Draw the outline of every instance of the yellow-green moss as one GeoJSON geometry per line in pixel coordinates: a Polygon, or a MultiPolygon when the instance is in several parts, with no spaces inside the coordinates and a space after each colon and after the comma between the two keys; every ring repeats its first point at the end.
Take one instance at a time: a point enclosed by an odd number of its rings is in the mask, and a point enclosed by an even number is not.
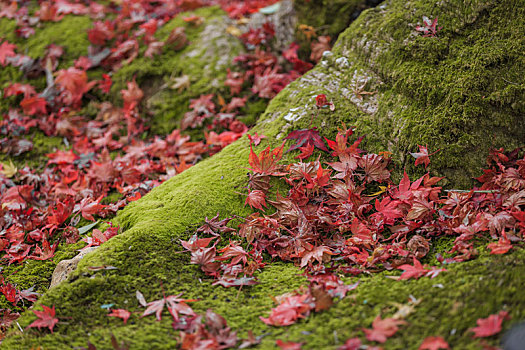
{"type": "Polygon", "coordinates": [[[51,137],[47,136],[42,132],[38,130],[33,130],[29,135],[25,135],[25,137],[33,142],[33,149],[16,157],[13,157],[6,154],[0,154],[0,162],[6,162],[13,161],[13,163],[19,170],[25,166],[28,166],[34,169],[42,170],[49,160],[46,156],[46,154],[53,152],[60,148],[64,149],[63,139],[59,137],[51,137]]]}
{"type": "MultiPolygon", "coordinates": [[[[137,348],[146,347],[154,349],[172,348],[175,342],[168,315],[158,324],[152,317],[138,318],[142,310],[134,296],[137,289],[144,293],[148,301],[160,298],[163,289],[168,294],[184,292],[185,297],[203,298],[192,306],[198,312],[210,307],[224,315],[231,326],[242,333],[251,328],[256,334],[269,333],[259,348],[275,348],[275,338],[307,342],[305,348],[332,349],[354,335],[364,338],[361,328],[369,326],[376,315],[390,316],[396,311],[390,302],[406,303],[411,294],[422,301],[407,319],[409,324],[384,344],[387,349],[415,349],[427,335],[442,335],[454,348],[475,349],[479,344],[467,331],[480,318],[504,309],[508,309],[514,320],[504,323],[504,330],[525,316],[525,299],[519,292],[525,277],[525,252],[518,248],[503,256],[490,256],[482,250],[481,257],[473,261],[447,266],[448,271],[433,279],[398,281],[388,279],[386,275],[399,275],[399,271],[360,277],[361,283],[355,292],[326,312],[314,314],[290,327],[272,328],[259,321],[257,316],[267,316],[272,304],[267,294],[274,295],[297,288],[304,280],[296,275],[298,270],[290,264],[273,264],[258,274],[261,285],[236,290],[210,286],[211,282],[195,265],[190,265],[188,253],[181,253],[180,239],[187,239],[205,216],[245,215],[250,211],[243,207],[244,198],[237,194],[246,183],[248,141],[243,138],[213,157],[200,163],[165,183],[123,210],[114,221],[125,231],[85,258],[70,280],[45,294],[39,303],[57,306],[57,315],[61,320],[53,335],[32,330],[20,334],[14,329],[2,345],[6,348],[41,346],[56,349],[85,346],[88,339],[100,349],[110,349],[110,333],[137,348]],[[108,302],[135,312],[126,327],[120,320],[106,317],[101,305],[108,302]],[[91,272],[87,266],[114,265],[118,270],[91,272]]],[[[333,137],[341,121],[358,126],[357,134],[368,134],[365,147],[374,151],[392,150],[407,168],[413,161],[407,152],[414,152],[416,145],[428,143],[430,150],[443,148],[432,160],[432,168],[451,175],[453,184],[468,184],[468,179],[479,167],[491,141],[497,144],[499,136],[488,140],[479,125],[498,133],[506,133],[505,146],[516,144],[519,139],[507,128],[513,121],[517,132],[522,126],[517,114],[524,111],[519,98],[523,92],[522,57],[517,55],[523,44],[523,27],[516,23],[523,15],[508,2],[473,2],[464,9],[447,4],[398,1],[386,1],[385,6],[365,12],[341,37],[332,57],[328,57],[310,73],[284,90],[271,103],[253,131],[263,132],[274,145],[292,129],[308,125],[317,94],[326,93],[336,106],[336,112],[321,111],[315,121],[323,136],[333,137]],[[354,73],[371,77],[365,91],[379,90],[376,98],[365,96],[365,102],[377,98],[377,111],[370,113],[350,101],[354,73]],[[445,27],[436,40],[412,34],[413,26],[423,15],[440,17],[440,24],[445,27]],[[518,84],[514,87],[502,86],[499,77],[504,74],[505,79],[518,84]],[[470,132],[459,136],[459,130],[470,132]]],[[[19,321],[25,327],[36,317],[27,311],[19,321]]],[[[447,247],[448,242],[439,242],[436,253],[447,247]]],[[[497,336],[488,340],[496,344],[497,336]]]]}
{"type": "MultiPolygon", "coordinates": [[[[7,266],[3,266],[2,273],[6,281],[17,286],[17,289],[22,290],[34,287],[33,291],[39,293],[44,293],[48,288],[50,284],[52,274],[56,266],[61,260],[70,259],[76,255],[78,249],[82,248],[85,244],[81,242],[73,245],[61,244],[57,249],[53,258],[45,261],[27,260],[21,265],[15,264],[7,266]]],[[[8,308],[17,311],[21,310],[18,308],[13,308],[12,304],[8,302],[4,295],[0,295],[0,308],[8,308]]]]}
{"type": "Polygon", "coordinates": [[[27,55],[34,59],[39,58],[43,56],[48,45],[55,44],[64,47],[64,54],[60,59],[60,66],[66,68],[72,65],[75,59],[82,55],[88,55],[87,49],[90,43],[87,38],[87,31],[91,26],[92,20],[87,16],[78,16],[68,15],[58,22],[41,22],[35,29],[35,34],[26,39],[22,38],[16,36],[15,31],[14,20],[0,19],[0,38],[4,38],[18,46],[16,52],[27,55]]]}
{"type": "MultiPolygon", "coordinates": [[[[519,292],[525,281],[525,250],[517,250],[513,253],[502,256],[483,256],[473,261],[445,266],[447,270],[434,279],[422,278],[418,280],[396,281],[386,277],[399,274],[399,272],[388,272],[360,278],[361,283],[351,295],[327,311],[312,315],[308,319],[286,328],[272,328],[272,337],[264,340],[261,348],[272,348],[275,338],[297,341],[306,341],[304,349],[334,349],[348,338],[357,337],[366,342],[362,328],[371,328],[372,321],[379,313],[383,318],[392,316],[398,309],[393,303],[406,304],[412,296],[422,301],[407,318],[408,325],[400,327],[400,331],[384,344],[384,349],[417,349],[426,336],[443,336],[453,349],[481,349],[479,340],[474,339],[468,329],[476,326],[477,318],[485,318],[502,310],[508,310],[514,321],[504,321],[502,329],[507,330],[513,322],[517,322],[525,317],[525,297],[519,292]]],[[[501,335],[488,338],[490,344],[497,345],[501,335]]],[[[353,277],[352,281],[359,280],[353,277]]]]}

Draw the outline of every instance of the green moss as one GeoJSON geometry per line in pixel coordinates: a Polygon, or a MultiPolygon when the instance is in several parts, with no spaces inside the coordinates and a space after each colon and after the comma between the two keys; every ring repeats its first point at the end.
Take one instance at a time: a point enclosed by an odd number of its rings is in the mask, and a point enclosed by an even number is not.
{"type": "Polygon", "coordinates": [[[418,152],[418,145],[427,145],[431,152],[441,150],[431,158],[430,171],[435,175],[446,175],[447,179],[444,185],[467,189],[473,184],[472,177],[479,176],[489,150],[495,147],[513,148],[525,145],[524,122],[522,116],[525,106],[522,101],[525,95],[525,62],[521,53],[525,48],[525,29],[520,25],[524,10],[513,2],[477,1],[465,5],[461,2],[449,2],[437,5],[422,1],[389,1],[376,8],[367,10],[341,35],[331,54],[327,55],[318,66],[282,92],[266,113],[268,120],[288,117],[277,124],[283,134],[288,129],[308,126],[311,114],[319,114],[313,124],[321,127],[322,136],[333,137],[340,122],[355,126],[357,135],[366,135],[363,149],[374,152],[391,151],[397,164],[396,177],[406,169],[413,178],[426,172],[422,167],[416,168],[410,152],[418,152]],[[444,26],[437,38],[423,37],[413,29],[423,16],[439,17],[439,26],[444,26]],[[336,108],[335,112],[316,111],[314,97],[322,92],[333,100],[336,108]],[[355,91],[358,80],[367,81],[362,91],[378,92],[374,95],[363,95],[360,101],[355,91]]]}
{"type": "Polygon", "coordinates": [[[6,154],[0,154],[0,162],[7,162],[12,161],[14,165],[20,169],[26,166],[28,166],[34,169],[38,169],[42,170],[49,160],[46,156],[46,154],[53,152],[60,148],[64,148],[63,140],[59,137],[51,137],[47,136],[42,132],[38,130],[34,130],[30,134],[25,136],[25,137],[33,142],[33,149],[16,157],[13,157],[6,154]]]}
{"type": "MultiPolygon", "coordinates": [[[[470,178],[479,174],[488,150],[493,147],[503,147],[510,149],[525,144],[525,137],[521,130],[525,124],[521,116],[525,108],[521,102],[525,94],[524,63],[521,53],[525,47],[524,28],[518,25],[524,13],[514,2],[476,1],[466,4],[453,2],[436,6],[422,1],[414,1],[409,3],[392,1],[383,9],[378,8],[367,11],[346,32],[334,52],[337,56],[351,51],[356,54],[358,60],[368,62],[369,69],[385,84],[379,91],[389,90],[389,94],[381,94],[377,116],[381,122],[387,121],[387,131],[397,138],[389,148],[408,169],[413,172],[413,158],[407,153],[417,151],[417,144],[428,144],[430,151],[441,149],[439,153],[432,157],[432,170],[447,176],[453,185],[466,187],[471,184],[470,178]],[[439,25],[443,27],[436,38],[425,38],[415,33],[413,28],[423,15],[439,18],[439,25]],[[406,11],[408,5],[415,11],[406,11]]],[[[383,146],[387,142],[388,138],[383,138],[383,146]]]]}
{"type": "MultiPolygon", "coordinates": [[[[447,270],[434,279],[422,278],[418,280],[398,281],[387,278],[388,275],[398,275],[398,272],[388,272],[361,278],[361,283],[351,295],[327,311],[312,315],[306,320],[285,329],[273,329],[272,339],[265,339],[261,348],[272,348],[274,338],[306,342],[305,349],[334,349],[348,338],[355,337],[365,340],[362,328],[371,328],[372,321],[379,313],[383,318],[392,316],[397,310],[395,303],[406,304],[412,296],[422,301],[407,318],[408,326],[402,326],[400,331],[384,344],[384,349],[417,349],[426,336],[443,336],[454,349],[480,349],[480,340],[474,340],[468,329],[476,326],[477,318],[485,318],[502,310],[508,310],[514,321],[504,321],[503,330],[509,329],[511,324],[525,317],[524,307],[525,299],[519,292],[524,282],[525,262],[525,251],[519,249],[513,253],[502,256],[483,256],[476,260],[447,266],[447,270]]],[[[497,344],[499,336],[489,337],[488,342],[493,345],[497,344]]]]}
{"type": "MultiPolygon", "coordinates": [[[[188,238],[205,216],[245,215],[250,211],[243,206],[244,198],[238,194],[246,183],[248,143],[245,137],[221,152],[168,181],[122,211],[114,221],[125,231],[85,258],[70,279],[44,295],[39,303],[55,306],[61,322],[53,335],[32,330],[20,334],[14,329],[2,345],[7,348],[28,348],[36,345],[56,349],[87,345],[86,330],[90,341],[100,349],[111,348],[109,339],[111,332],[135,348],[172,348],[176,341],[166,312],[162,322],[157,323],[153,317],[139,318],[142,311],[134,297],[136,289],[142,291],[148,301],[160,298],[163,290],[170,295],[183,291],[186,298],[203,298],[193,305],[197,312],[210,307],[224,315],[232,327],[244,333],[248,328],[259,334],[270,332],[259,348],[275,348],[275,339],[306,341],[306,348],[332,349],[354,335],[364,339],[361,327],[369,327],[377,315],[390,316],[396,311],[391,302],[406,303],[410,295],[423,300],[407,318],[409,324],[384,344],[387,349],[417,348],[425,336],[442,335],[455,349],[477,348],[479,344],[467,330],[476,325],[476,320],[507,308],[514,319],[504,323],[504,329],[525,317],[525,298],[519,293],[525,281],[525,251],[517,248],[510,254],[493,257],[480,248],[481,257],[473,261],[447,266],[448,271],[433,279],[395,281],[385,276],[400,274],[396,271],[361,277],[361,284],[351,295],[326,312],[314,314],[290,327],[274,328],[265,325],[256,318],[268,315],[272,302],[266,295],[275,295],[295,289],[305,281],[297,275],[298,270],[290,264],[272,264],[257,275],[262,284],[240,290],[215,287],[182,251],[179,240],[188,238]],[[120,320],[107,317],[100,305],[109,303],[135,312],[126,327],[120,320]],[[113,265],[117,270],[90,271],[88,266],[113,265]]],[[[454,185],[463,185],[479,167],[490,143],[512,146],[520,140],[518,133],[523,123],[517,116],[522,112],[523,76],[522,72],[523,27],[518,25],[524,9],[512,8],[509,2],[472,2],[467,6],[398,0],[387,2],[384,7],[366,11],[341,37],[332,57],[328,56],[311,72],[282,91],[270,104],[253,130],[268,136],[264,143],[276,144],[293,128],[309,126],[311,112],[317,115],[314,122],[324,136],[333,137],[341,121],[357,126],[357,134],[367,134],[366,148],[373,151],[390,150],[403,167],[415,175],[408,152],[415,152],[418,144],[428,144],[431,151],[442,148],[432,159],[431,168],[439,173],[451,174],[454,185]],[[419,37],[409,25],[420,21],[421,15],[438,16],[444,27],[438,39],[419,37]],[[352,89],[359,77],[370,77],[365,90],[379,92],[358,102],[352,89]],[[336,112],[315,111],[315,95],[324,93],[335,102],[336,112]],[[490,130],[497,135],[487,140],[484,130],[490,130]],[[500,76],[517,84],[503,84],[500,76]]],[[[450,239],[435,243],[435,254],[449,248],[450,239]]],[[[18,322],[24,327],[36,318],[27,311],[18,322]]],[[[495,344],[498,337],[491,337],[488,342],[495,344]]]]}
{"type": "Polygon", "coordinates": [[[89,43],[86,32],[91,26],[91,19],[87,16],[78,16],[68,15],[57,22],[41,22],[35,29],[35,34],[26,39],[17,37],[15,33],[15,21],[6,19],[0,19],[0,36],[17,45],[17,52],[27,55],[35,59],[43,56],[48,45],[53,44],[63,46],[65,51],[60,60],[60,68],[66,68],[72,65],[75,59],[82,55],[87,55],[87,50],[89,43]]]}
{"type": "MultiPolygon", "coordinates": [[[[54,44],[64,47],[64,54],[60,59],[58,68],[62,69],[73,65],[74,60],[83,55],[87,55],[88,41],[86,31],[91,25],[91,20],[86,16],[74,16],[68,15],[58,22],[42,22],[35,30],[35,34],[26,39],[17,37],[14,31],[16,24],[14,20],[0,19],[0,37],[5,39],[17,45],[16,52],[27,55],[34,59],[40,58],[44,55],[47,45],[54,44]]],[[[40,167],[48,161],[44,154],[52,152],[57,148],[62,147],[62,138],[45,136],[41,131],[33,131],[25,137],[33,142],[33,150],[12,159],[15,164],[19,167],[26,165],[33,167],[40,167]]],[[[38,92],[45,88],[45,78],[29,79],[24,78],[23,74],[17,67],[7,66],[0,69],[0,91],[14,82],[32,84],[38,92]]],[[[18,106],[21,100],[21,96],[0,99],[0,117],[14,106],[18,106]]],[[[5,161],[11,158],[3,153],[0,157],[0,161],[5,161]]]]}
{"type": "Polygon", "coordinates": [[[365,0],[296,0],[293,5],[297,12],[299,24],[305,24],[314,27],[318,35],[328,35],[335,39],[343,31],[348,27],[351,22],[357,18],[360,12],[369,6],[365,0]]]}
{"type": "MultiPolygon", "coordinates": [[[[56,266],[60,261],[74,257],[78,252],[76,251],[86,244],[81,242],[74,245],[60,244],[57,249],[53,258],[45,261],[27,260],[21,265],[15,264],[7,266],[3,265],[2,274],[9,283],[16,285],[19,290],[22,290],[34,287],[33,291],[39,293],[43,293],[47,291],[51,281],[52,274],[56,266]]],[[[10,308],[19,312],[20,308],[13,308],[12,304],[8,302],[4,295],[0,295],[0,308],[10,308]]]]}

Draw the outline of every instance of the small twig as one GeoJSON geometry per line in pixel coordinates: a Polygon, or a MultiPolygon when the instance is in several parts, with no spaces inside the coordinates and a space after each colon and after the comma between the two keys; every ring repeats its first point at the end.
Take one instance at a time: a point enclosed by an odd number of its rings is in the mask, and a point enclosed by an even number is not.
{"type": "Polygon", "coordinates": [[[503,77],[501,77],[504,81],[510,84],[516,85],[520,85],[519,84],[511,81],[509,81],[503,77]]]}

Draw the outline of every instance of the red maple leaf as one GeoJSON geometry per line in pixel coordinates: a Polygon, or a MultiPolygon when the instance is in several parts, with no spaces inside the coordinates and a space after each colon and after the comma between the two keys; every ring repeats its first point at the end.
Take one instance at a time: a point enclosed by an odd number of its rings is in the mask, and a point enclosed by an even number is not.
{"type": "Polygon", "coordinates": [[[147,308],[144,312],[141,317],[144,317],[152,314],[155,313],[156,315],[157,320],[160,321],[163,309],[166,302],[165,298],[161,298],[161,299],[147,303],[147,308]]]}
{"type": "Polygon", "coordinates": [[[314,306],[308,300],[310,296],[306,294],[288,297],[277,307],[272,309],[270,316],[267,318],[259,317],[265,324],[276,326],[286,326],[295,323],[297,319],[306,317],[314,306]]]}
{"type": "Polygon", "coordinates": [[[230,287],[234,287],[249,286],[259,284],[254,277],[247,277],[245,276],[237,278],[230,278],[222,276],[219,280],[218,280],[211,285],[220,285],[227,288],[230,287]]]}
{"type": "Polygon", "coordinates": [[[46,260],[52,258],[56,249],[58,245],[57,241],[52,247],[47,240],[48,239],[44,239],[42,243],[42,247],[41,249],[38,245],[35,249],[34,253],[30,256],[28,257],[37,260],[46,260]]]}
{"type": "Polygon", "coordinates": [[[314,260],[321,264],[330,260],[330,256],[336,254],[331,251],[329,247],[322,245],[316,247],[310,251],[306,252],[302,257],[300,267],[304,267],[309,264],[311,260],[314,260]]]}
{"type": "Polygon", "coordinates": [[[295,130],[289,133],[284,139],[292,139],[297,141],[289,148],[287,152],[289,152],[304,146],[310,144],[321,150],[328,152],[328,150],[325,145],[316,127],[309,129],[305,129],[295,130]]]}
{"type": "Polygon", "coordinates": [[[2,66],[6,66],[6,58],[16,56],[14,50],[17,46],[13,44],[10,44],[7,40],[0,45],[0,63],[2,66]]]}
{"type": "Polygon", "coordinates": [[[362,343],[360,339],[356,337],[352,338],[349,338],[342,346],[337,349],[340,350],[357,350],[361,349],[361,347],[362,343]]]}
{"type": "Polygon", "coordinates": [[[203,248],[207,247],[212,240],[216,239],[216,237],[205,238],[199,239],[197,235],[195,234],[187,241],[180,240],[181,244],[185,249],[190,251],[192,252],[198,250],[199,248],[203,248]]]}
{"type": "Polygon", "coordinates": [[[25,328],[32,328],[36,327],[37,328],[48,327],[52,334],[53,333],[53,329],[56,324],[58,320],[55,316],[55,306],[50,308],[42,304],[43,311],[32,310],[33,312],[39,319],[35,320],[29,325],[25,328]]]}
{"type": "Polygon", "coordinates": [[[425,338],[423,342],[418,349],[419,350],[433,350],[446,349],[450,349],[449,345],[442,337],[438,336],[431,336],[426,338],[425,338]]]}
{"type": "Polygon", "coordinates": [[[213,246],[208,248],[200,248],[192,252],[190,262],[193,264],[198,264],[205,273],[214,275],[221,265],[216,261],[216,248],[213,246]]]}
{"type": "Polygon", "coordinates": [[[266,136],[262,134],[260,136],[256,131],[253,136],[249,134],[247,134],[248,139],[250,140],[250,144],[252,143],[256,146],[258,146],[263,138],[266,138],[266,136]]]}
{"type": "Polygon", "coordinates": [[[51,159],[48,162],[48,166],[49,164],[66,165],[72,164],[75,160],[79,159],[79,156],[74,153],[72,149],[66,152],[61,150],[55,151],[57,152],[46,154],[46,156],[51,159]]]}
{"type": "Polygon", "coordinates": [[[426,146],[424,146],[418,145],[419,149],[419,153],[410,153],[415,159],[416,157],[415,166],[417,166],[420,164],[424,164],[425,168],[429,165],[430,161],[429,157],[434,154],[441,150],[438,150],[430,154],[428,154],[428,150],[426,146]]]}
{"type": "Polygon", "coordinates": [[[71,201],[65,201],[65,203],[61,202],[57,202],[55,208],[49,206],[49,214],[47,218],[47,221],[49,224],[59,226],[67,220],[72,211],[72,205],[71,201]]]}
{"type": "Polygon", "coordinates": [[[57,85],[64,89],[65,89],[75,96],[80,94],[80,98],[89,88],[87,73],[83,70],[77,69],[73,67],[69,67],[67,70],[63,69],[57,72],[57,77],[55,81],[57,85]]]}
{"type": "Polygon", "coordinates": [[[366,335],[366,338],[370,341],[376,341],[382,343],[386,342],[387,338],[392,336],[399,330],[398,326],[406,324],[406,321],[398,319],[391,318],[381,319],[379,315],[374,319],[372,325],[373,329],[363,329],[366,335]]]}
{"type": "Polygon", "coordinates": [[[277,341],[276,339],[276,345],[282,350],[301,350],[301,348],[304,343],[290,342],[291,341],[286,342],[282,340],[278,339],[277,341]]]}
{"type": "Polygon", "coordinates": [[[142,99],[144,95],[143,91],[139,87],[137,83],[133,80],[134,81],[127,82],[127,90],[121,90],[121,94],[124,102],[124,108],[127,112],[133,110],[142,99]]]}
{"type": "Polygon", "coordinates": [[[423,276],[428,272],[420,262],[414,257],[413,256],[413,261],[414,265],[413,266],[406,264],[400,266],[397,268],[404,271],[402,274],[399,279],[401,280],[413,278],[417,279],[423,276]]]}
{"type": "Polygon", "coordinates": [[[262,206],[266,207],[266,202],[265,200],[266,196],[264,192],[260,190],[252,190],[248,195],[245,202],[245,206],[247,204],[251,206],[249,207],[255,208],[261,210],[263,210],[262,206]]]}
{"type": "Polygon", "coordinates": [[[385,219],[385,224],[392,225],[395,221],[395,219],[402,217],[402,213],[397,207],[401,202],[396,200],[392,201],[390,197],[385,197],[380,201],[376,198],[375,207],[378,213],[373,214],[372,217],[380,216],[385,219]]]}
{"type": "Polygon", "coordinates": [[[504,229],[502,229],[502,235],[499,239],[498,242],[494,242],[487,245],[487,247],[491,250],[490,254],[504,254],[508,252],[512,247],[512,245],[509,239],[508,239],[504,229]]]}
{"type": "Polygon", "coordinates": [[[33,86],[29,84],[27,84],[15,83],[10,85],[4,89],[4,96],[6,97],[23,94],[25,99],[26,98],[36,94],[36,92],[33,86]]]}
{"type": "Polygon", "coordinates": [[[348,148],[348,137],[353,134],[353,130],[351,128],[347,130],[344,124],[344,128],[337,133],[335,142],[326,138],[325,139],[328,145],[334,152],[332,152],[332,156],[352,155],[356,155],[362,152],[358,147],[361,142],[363,141],[364,137],[360,137],[348,148]]]}
{"type": "Polygon", "coordinates": [[[34,115],[38,113],[45,114],[47,113],[46,108],[46,101],[44,98],[37,96],[32,96],[34,97],[29,97],[25,98],[20,102],[20,106],[21,106],[25,114],[30,115],[34,115]]]}
{"type": "Polygon", "coordinates": [[[110,40],[114,37],[115,33],[114,29],[114,25],[109,21],[103,22],[97,21],[93,23],[93,27],[87,31],[88,39],[90,42],[96,45],[104,45],[106,41],[110,40]]]}
{"type": "Polygon", "coordinates": [[[278,172],[277,171],[279,167],[278,162],[282,157],[283,153],[284,141],[281,146],[271,150],[270,145],[265,149],[258,155],[253,152],[252,145],[250,145],[249,163],[253,172],[267,175],[271,175],[278,176],[283,174],[278,172]]]}
{"type": "Polygon", "coordinates": [[[102,209],[106,207],[106,205],[98,204],[103,197],[99,197],[96,201],[88,197],[83,199],[80,203],[75,205],[73,212],[81,212],[83,218],[87,219],[85,220],[95,221],[93,214],[98,214],[102,209]]]}
{"type": "Polygon", "coordinates": [[[18,303],[19,298],[17,294],[18,294],[18,291],[15,286],[8,282],[7,282],[1,286],[0,287],[0,292],[5,296],[8,301],[14,304],[18,303]]]}
{"type": "Polygon", "coordinates": [[[98,82],[98,86],[102,92],[106,93],[107,94],[109,93],[112,85],[112,80],[110,76],[106,74],[102,74],[102,80],[99,80],[98,82]]]}
{"type": "Polygon", "coordinates": [[[113,317],[117,317],[123,319],[125,325],[127,322],[127,321],[131,315],[131,312],[127,310],[123,309],[112,309],[111,312],[106,316],[113,317]]]}
{"type": "Polygon", "coordinates": [[[307,145],[299,148],[299,149],[301,152],[300,154],[293,158],[303,160],[309,157],[313,154],[314,149],[314,145],[309,143],[307,145]]]}
{"type": "Polygon", "coordinates": [[[364,169],[365,173],[365,181],[368,182],[374,181],[381,182],[388,179],[390,176],[390,172],[387,168],[388,164],[388,160],[376,154],[365,154],[358,162],[358,166],[364,169]]]}
{"type": "Polygon", "coordinates": [[[244,77],[243,73],[237,72],[231,72],[229,68],[228,67],[227,74],[227,78],[224,84],[226,86],[230,87],[230,91],[231,95],[235,95],[240,93],[242,89],[242,86],[244,82],[244,77]]]}
{"type": "Polygon", "coordinates": [[[497,314],[494,314],[489,316],[488,318],[482,319],[481,318],[476,321],[479,326],[468,329],[476,334],[472,337],[476,338],[483,337],[488,337],[496,334],[501,331],[501,325],[504,319],[510,319],[507,311],[501,311],[497,314]]]}
{"type": "Polygon", "coordinates": [[[9,309],[2,309],[4,310],[0,310],[1,313],[2,311],[2,314],[0,314],[0,329],[7,329],[11,324],[13,322],[20,317],[20,313],[13,312],[9,309]]]}
{"type": "Polygon", "coordinates": [[[229,259],[232,258],[231,264],[236,264],[240,262],[241,261],[244,263],[248,262],[247,261],[247,257],[248,253],[240,246],[236,244],[232,243],[229,244],[229,245],[218,251],[224,254],[220,255],[222,256],[216,258],[217,261],[224,261],[229,259]]]}
{"type": "Polygon", "coordinates": [[[436,37],[438,31],[442,29],[442,27],[437,27],[438,21],[438,17],[432,20],[425,16],[423,16],[423,26],[418,25],[414,28],[419,32],[423,33],[423,37],[436,37]]]}
{"type": "Polygon", "coordinates": [[[158,321],[160,321],[162,316],[161,315],[164,307],[167,303],[168,310],[176,323],[178,320],[178,313],[189,315],[194,315],[193,310],[185,303],[196,301],[195,299],[182,299],[178,298],[183,294],[181,293],[175,296],[170,296],[154,301],[148,303],[146,309],[141,317],[144,317],[155,313],[158,321]]]}

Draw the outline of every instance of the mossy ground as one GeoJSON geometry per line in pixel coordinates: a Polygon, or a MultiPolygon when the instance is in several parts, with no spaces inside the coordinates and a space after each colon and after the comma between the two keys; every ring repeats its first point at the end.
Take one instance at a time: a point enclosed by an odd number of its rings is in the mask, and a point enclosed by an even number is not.
{"type": "Polygon", "coordinates": [[[164,135],[179,127],[178,122],[188,109],[191,98],[197,98],[202,94],[219,93],[225,96],[229,91],[223,84],[226,78],[226,68],[232,65],[233,58],[243,51],[242,45],[237,39],[226,34],[224,22],[225,13],[218,7],[205,7],[191,13],[204,18],[204,23],[199,26],[190,25],[182,19],[190,13],[181,14],[159,29],[155,36],[160,40],[166,40],[172,30],[176,27],[184,27],[190,44],[182,51],[176,51],[168,46],[164,48],[162,55],[153,59],[145,57],[140,57],[121,69],[113,76],[114,84],[112,91],[115,101],[120,100],[120,91],[125,88],[127,82],[133,76],[146,94],[145,104],[153,115],[148,124],[151,129],[152,134],[164,135]],[[173,79],[187,75],[190,80],[190,85],[187,89],[181,90],[162,86],[170,86],[174,84],[173,79]]]}
{"type": "Polygon", "coordinates": [[[274,109],[275,118],[281,117],[281,128],[288,123],[295,128],[308,126],[311,113],[316,114],[314,96],[324,93],[335,103],[336,111],[330,115],[327,111],[320,112],[315,125],[321,126],[325,136],[332,136],[342,120],[355,127],[357,135],[366,135],[363,148],[370,151],[391,151],[398,165],[398,175],[405,169],[412,174],[421,174],[425,171],[414,167],[414,159],[409,153],[418,151],[417,145],[427,145],[431,152],[441,150],[431,158],[430,169],[435,175],[447,175],[449,185],[468,189],[473,183],[472,177],[480,176],[489,149],[502,146],[509,150],[525,144],[524,124],[525,62],[522,53],[525,48],[525,29],[521,24],[525,9],[512,1],[475,1],[471,2],[447,1],[438,4],[422,1],[396,1],[390,0],[364,12],[340,37],[332,52],[316,68],[294,83],[280,95],[283,104],[274,109]],[[421,24],[423,16],[440,18],[438,25],[443,27],[435,37],[424,37],[414,29],[417,24],[421,24]],[[377,93],[359,97],[355,91],[358,80],[368,80],[361,91],[377,93]]]}
{"type": "MultiPolygon", "coordinates": [[[[25,348],[39,345],[46,350],[86,346],[88,339],[100,349],[111,349],[110,336],[129,342],[132,349],[148,348],[155,349],[173,348],[176,339],[166,312],[162,322],[156,322],[153,317],[139,318],[142,310],[135,298],[135,290],[143,292],[148,301],[160,298],[163,291],[169,295],[184,292],[184,298],[202,298],[191,306],[198,312],[211,308],[225,317],[231,327],[243,334],[250,329],[257,334],[268,333],[259,348],[275,348],[275,339],[306,341],[305,348],[332,349],[354,335],[363,338],[361,327],[369,328],[376,315],[389,316],[396,311],[391,302],[406,303],[410,295],[423,300],[406,319],[409,323],[385,344],[385,349],[416,349],[426,336],[442,335],[455,349],[476,349],[480,347],[467,330],[476,325],[476,319],[507,309],[513,318],[504,322],[504,329],[524,318],[525,298],[519,292],[525,281],[525,252],[517,247],[509,254],[495,257],[483,252],[477,260],[447,266],[448,271],[433,279],[395,281],[386,277],[400,272],[390,272],[351,279],[347,282],[362,281],[357,289],[328,311],[312,315],[290,327],[272,328],[259,321],[257,316],[267,316],[273,303],[267,295],[277,295],[297,288],[305,282],[292,264],[273,263],[257,275],[261,284],[240,290],[215,287],[196,266],[189,264],[189,255],[181,252],[180,239],[187,239],[196,225],[219,212],[222,217],[247,214],[249,210],[243,207],[244,197],[238,194],[246,183],[248,141],[243,138],[212,158],[202,162],[170,180],[121,212],[114,221],[125,231],[85,258],[71,278],[43,296],[38,303],[56,306],[60,321],[52,335],[45,331],[27,330],[22,334],[14,329],[1,346],[6,349],[25,348]],[[109,303],[135,312],[125,327],[120,319],[109,318],[100,306],[109,303]],[[117,270],[89,271],[88,266],[113,265],[117,270]]],[[[516,57],[523,44],[522,27],[515,25],[523,9],[513,8],[509,2],[474,3],[462,10],[447,3],[437,7],[422,1],[387,1],[384,7],[367,11],[342,35],[332,57],[328,57],[313,71],[287,88],[273,100],[253,131],[263,132],[274,145],[292,129],[308,125],[317,93],[326,93],[336,104],[336,112],[320,111],[314,124],[320,127],[322,136],[332,137],[341,120],[358,127],[357,134],[368,134],[364,148],[374,151],[390,150],[402,155],[399,160],[414,174],[408,154],[417,143],[428,143],[430,150],[443,149],[431,159],[435,168],[452,175],[453,185],[464,185],[480,165],[490,145],[505,141],[507,147],[514,146],[519,138],[506,131],[508,137],[479,138],[484,129],[474,129],[480,124],[498,133],[514,122],[518,131],[521,126],[515,114],[523,110],[518,98],[523,92],[522,58],[516,57]],[[378,111],[365,113],[367,106],[353,103],[351,88],[355,70],[361,75],[372,76],[366,91],[377,90],[378,111]],[[423,15],[438,16],[444,28],[438,39],[417,37],[408,23],[416,23],[423,15]],[[518,85],[502,87],[499,77],[507,69],[505,77],[518,85]],[[457,130],[472,131],[456,139],[457,130]],[[475,40],[489,35],[499,40],[475,40]],[[475,152],[466,159],[457,153],[475,152]],[[455,175],[463,163],[464,176],[455,175]]],[[[27,311],[18,322],[23,328],[36,318],[27,311]]],[[[498,336],[488,339],[495,345],[498,336]]]]}

